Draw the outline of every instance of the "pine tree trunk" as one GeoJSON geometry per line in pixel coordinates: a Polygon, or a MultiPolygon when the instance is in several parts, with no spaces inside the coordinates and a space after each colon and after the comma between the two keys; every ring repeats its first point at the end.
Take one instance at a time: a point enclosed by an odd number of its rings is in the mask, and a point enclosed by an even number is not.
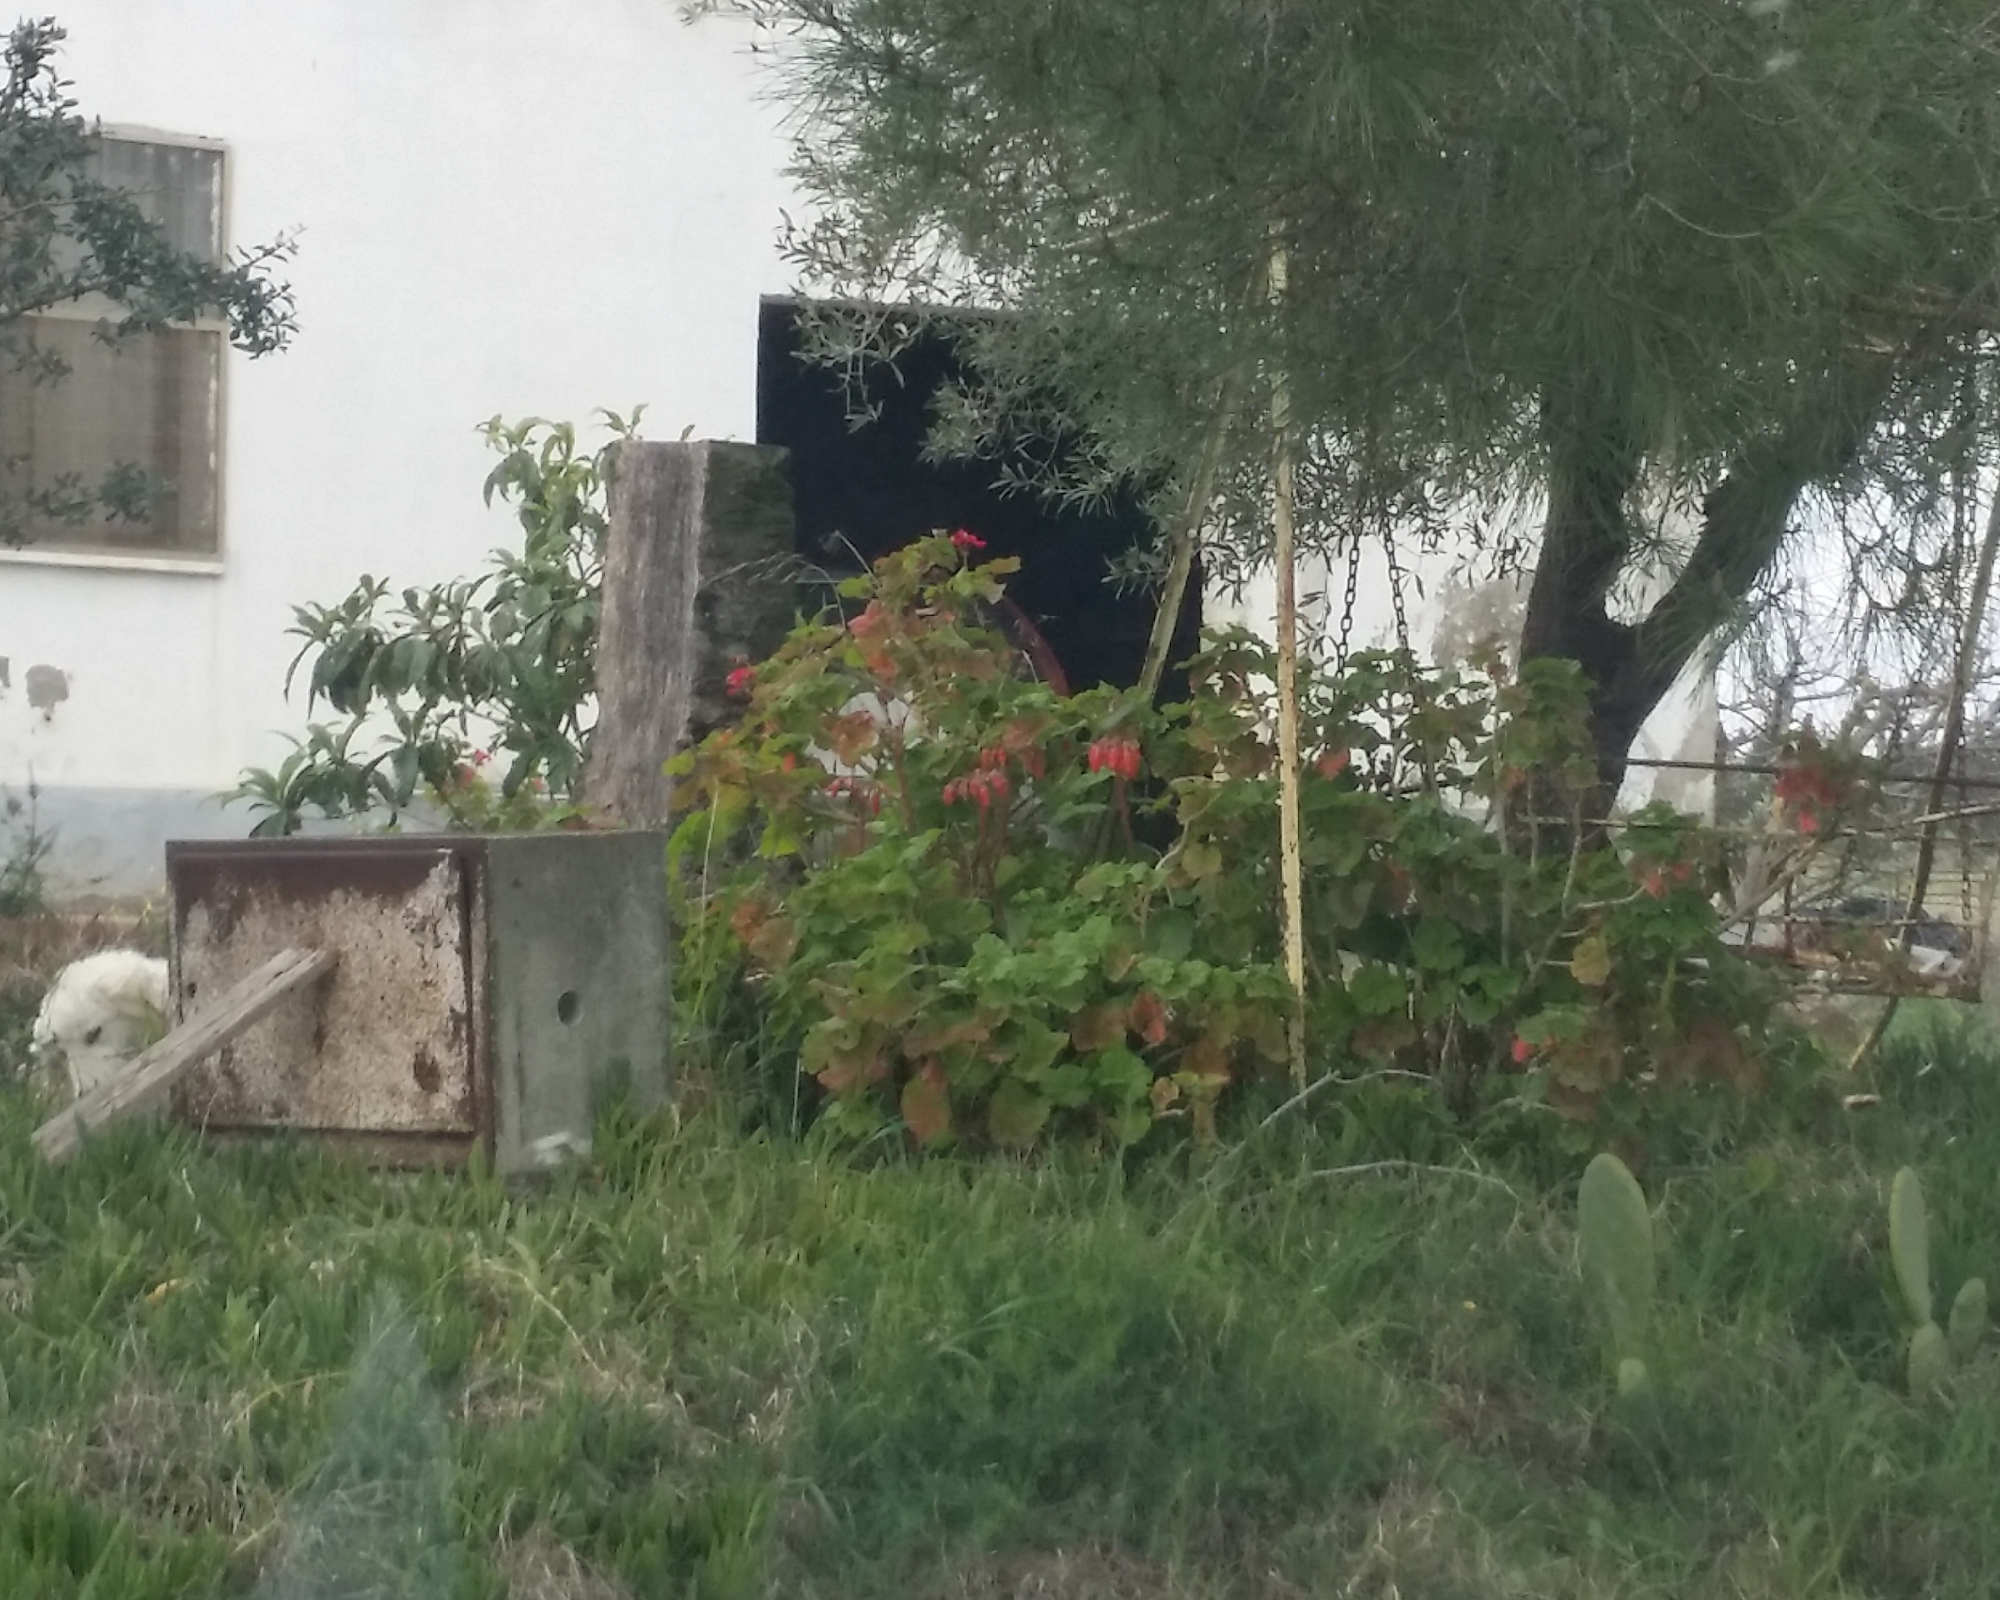
{"type": "MultiPolygon", "coordinates": [[[[1719,625],[1747,599],[1782,547],[1800,496],[1808,485],[1836,474],[1850,459],[1879,413],[1893,373],[1886,359],[1801,407],[1794,426],[1738,460],[1705,499],[1695,546],[1670,590],[1641,621],[1629,624],[1610,617],[1607,598],[1635,548],[1625,509],[1644,463],[1612,389],[1591,384],[1544,406],[1544,425],[1549,445],[1548,513],[1523,627],[1520,657],[1566,659],[1579,663],[1590,684],[1590,730],[1597,761],[1597,785],[1579,806],[1587,829],[1597,835],[1618,794],[1638,731],[1719,625]]],[[[1572,802],[1541,783],[1531,791],[1536,810],[1561,820],[1572,802]]]]}
{"type": "Polygon", "coordinates": [[[1215,480],[1228,430],[1234,414],[1236,384],[1233,377],[1224,384],[1207,431],[1202,454],[1181,517],[1171,537],[1169,561],[1137,689],[1142,700],[1149,704],[1157,700],[1195,561],[1200,530],[1213,498],[1215,480]]]}

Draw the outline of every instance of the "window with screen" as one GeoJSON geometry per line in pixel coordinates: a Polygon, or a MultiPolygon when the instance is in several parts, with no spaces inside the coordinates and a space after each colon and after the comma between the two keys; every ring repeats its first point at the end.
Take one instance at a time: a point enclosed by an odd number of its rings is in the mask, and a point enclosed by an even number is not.
{"type": "MultiPolygon", "coordinates": [[[[81,523],[30,517],[24,528],[31,550],[209,559],[220,551],[221,400],[228,325],[219,320],[138,333],[108,345],[97,332],[118,310],[94,297],[35,315],[27,328],[37,348],[58,359],[68,372],[54,382],[23,371],[0,370],[0,485],[17,493],[69,483],[95,487],[115,475],[144,481],[143,518],[100,511],[81,523]]],[[[100,179],[127,190],[176,249],[221,263],[224,253],[224,152],[215,146],[105,134],[98,157],[100,179]]]]}

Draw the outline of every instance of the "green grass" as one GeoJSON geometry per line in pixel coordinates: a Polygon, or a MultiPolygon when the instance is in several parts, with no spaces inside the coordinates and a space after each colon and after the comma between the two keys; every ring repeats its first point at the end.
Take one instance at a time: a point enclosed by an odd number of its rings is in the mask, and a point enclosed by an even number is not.
{"type": "Polygon", "coordinates": [[[719,1114],[607,1124],[591,1162],[528,1194],[471,1176],[375,1174],[301,1146],[209,1151],[173,1129],[120,1129],[53,1172],[26,1145],[36,1110],[20,1090],[0,1094],[0,1595],[129,1597],[313,1593],[311,1577],[345,1575],[343,1595],[616,1596],[1354,1596],[1372,1600],[1712,1596],[1980,1597],[2000,1590],[2000,1353],[1982,1357],[1949,1404],[1908,1401],[1883,1246],[1887,1177],[1908,1159],[1930,1189],[1940,1289],[1975,1271],[2000,1280],[2000,1054],[1929,1017],[1897,1030],[1882,1060],[1883,1107],[1843,1114],[1825,1094],[1734,1144],[1644,1174],[1665,1233],[1655,1397],[1618,1405],[1574,1260],[1567,1157],[1465,1170],[1347,1169],[1383,1155],[1392,1118],[1337,1111],[1213,1165],[858,1163],[737,1131],[719,1114]]]}

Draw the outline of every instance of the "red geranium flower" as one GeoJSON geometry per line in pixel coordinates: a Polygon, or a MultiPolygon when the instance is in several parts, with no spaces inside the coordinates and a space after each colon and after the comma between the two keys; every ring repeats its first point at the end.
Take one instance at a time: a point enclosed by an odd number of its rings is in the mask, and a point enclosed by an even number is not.
{"type": "Polygon", "coordinates": [[[1113,736],[1096,740],[1089,748],[1087,762],[1090,771],[1108,770],[1122,779],[1129,780],[1136,779],[1141,769],[1141,753],[1137,739],[1113,736]]]}
{"type": "Polygon", "coordinates": [[[951,533],[950,541],[960,551],[978,551],[986,548],[986,542],[971,531],[961,528],[951,533]]]}

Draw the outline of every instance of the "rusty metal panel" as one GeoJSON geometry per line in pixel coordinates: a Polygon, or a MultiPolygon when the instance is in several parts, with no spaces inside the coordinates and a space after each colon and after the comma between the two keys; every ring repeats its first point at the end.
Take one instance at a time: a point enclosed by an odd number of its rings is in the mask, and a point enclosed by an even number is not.
{"type": "Polygon", "coordinates": [[[181,1016],[288,945],[332,951],[339,965],[317,993],[296,996],[187,1078],[175,1096],[178,1114],[217,1131],[280,1127],[425,1142],[480,1135],[489,1124],[473,973],[472,897],[476,875],[463,849],[431,840],[289,841],[283,849],[240,845],[171,845],[168,863],[174,906],[174,1000],[181,1016]]]}

